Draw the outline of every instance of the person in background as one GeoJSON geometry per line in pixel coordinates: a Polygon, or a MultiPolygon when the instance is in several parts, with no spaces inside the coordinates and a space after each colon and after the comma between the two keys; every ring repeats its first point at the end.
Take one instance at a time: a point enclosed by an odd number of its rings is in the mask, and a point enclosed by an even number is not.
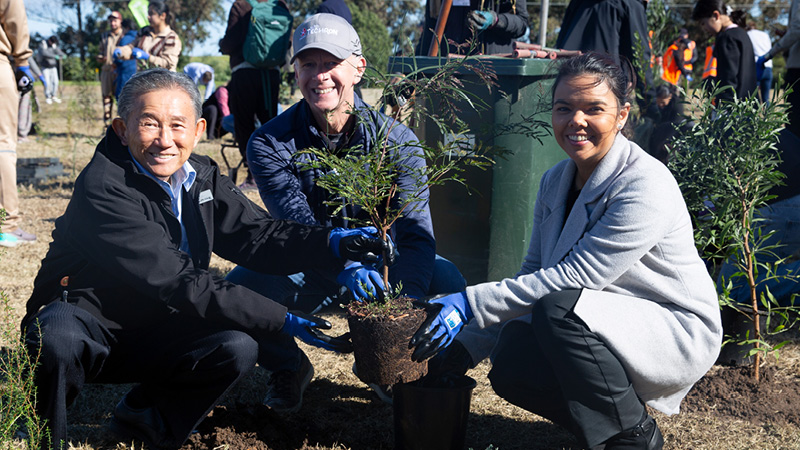
{"type": "MultiPolygon", "coordinates": [[[[24,142],[28,141],[28,136],[31,131],[33,124],[33,111],[32,104],[36,94],[32,88],[29,91],[21,93],[20,97],[18,115],[18,129],[17,136],[18,142],[24,142]]],[[[34,58],[29,58],[28,62],[32,74],[38,78],[46,88],[47,84],[43,74],[34,58]]]]}
{"type": "Polygon", "coordinates": [[[729,101],[735,97],[742,98],[755,94],[756,88],[756,66],[750,62],[755,61],[755,56],[752,44],[743,27],[746,14],[740,10],[734,10],[722,0],[700,0],[696,4],[691,18],[700,23],[704,30],[715,36],[713,55],[717,62],[717,76],[711,80],[721,87],[728,86],[734,88],[722,91],[719,95],[719,100],[729,101]]]}
{"type": "Polygon", "coordinates": [[[207,133],[207,140],[216,139],[221,137],[228,133],[228,130],[223,127],[223,119],[231,114],[228,104],[228,93],[227,86],[221,86],[215,90],[211,97],[207,98],[203,104],[202,111],[202,117],[208,122],[207,133]]]}
{"type": "MultiPolygon", "coordinates": [[[[556,44],[558,49],[603,52],[610,54],[620,63],[622,58],[634,64],[638,61],[651,61],[651,52],[646,13],[646,1],[638,0],[570,0],[566,10],[556,44]],[[641,49],[642,55],[635,55],[637,47],[641,49]]],[[[637,77],[637,101],[640,111],[646,111],[655,99],[655,86],[650,65],[646,64],[642,67],[636,69],[644,71],[644,77],[637,77]]]]}
{"type": "Polygon", "coordinates": [[[21,326],[28,350],[39,356],[35,379],[37,413],[46,420],[55,449],[67,448],[67,408],[86,383],[135,383],[115,408],[108,428],[128,442],[142,442],[150,449],[178,449],[226,391],[258,363],[268,368],[272,362],[269,350],[280,334],[296,336],[308,344],[339,352],[352,351],[348,337],[329,337],[322,332],[331,325],[323,319],[296,312],[246,288],[228,282],[208,271],[212,253],[255,270],[278,273],[315,269],[341,270],[347,260],[362,260],[370,252],[378,255],[390,250],[373,228],[335,229],[276,220],[241,193],[210,158],[192,154],[207,127],[200,115],[201,98],[195,84],[183,74],[157,68],[139,72],[124,85],[116,117],[90,162],[75,181],[74,193],[63,215],[56,220],[52,243],[42,262],[21,326]]]}
{"type": "Polygon", "coordinates": [[[690,82],[692,78],[691,63],[686,63],[684,59],[686,52],[690,50],[688,41],[682,38],[678,38],[669,46],[663,57],[662,63],[663,70],[661,76],[662,79],[673,85],[677,85],[682,75],[690,82]]]}
{"type": "MultiPolygon", "coordinates": [[[[800,0],[792,0],[790,8],[788,28],[781,38],[777,41],[767,53],[757,59],[757,66],[761,68],[765,68],[767,62],[771,61],[777,54],[788,51],[789,53],[786,59],[786,69],[785,82],[787,86],[797,86],[800,79],[800,0]]],[[[791,106],[788,112],[789,116],[788,129],[797,136],[800,136],[800,89],[793,89],[793,91],[787,95],[786,100],[791,106]]]]}
{"type": "Polygon", "coordinates": [[[350,10],[346,3],[342,0],[324,0],[318,7],[316,13],[324,13],[333,14],[341,17],[345,19],[348,23],[352,24],[352,15],[350,10]]]}
{"type": "MultiPolygon", "coordinates": [[[[135,59],[124,60],[115,55],[113,57],[115,69],[115,77],[114,96],[118,99],[125,84],[136,72],[137,68],[135,59]]],[[[126,46],[134,42],[137,37],[137,33],[134,27],[133,22],[129,19],[124,19],[121,26],[123,33],[122,37],[118,41],[118,46],[126,46]]]]}
{"type": "Polygon", "coordinates": [[[97,60],[102,63],[100,76],[101,86],[101,92],[103,103],[103,118],[105,126],[109,125],[112,118],[113,110],[113,99],[115,88],[116,71],[115,70],[113,53],[118,44],[118,42],[123,35],[122,20],[122,15],[117,11],[113,11],[108,15],[109,30],[102,33],[97,56],[97,60]]]}
{"type": "Polygon", "coordinates": [[[160,0],[150,0],[148,8],[148,20],[152,28],[150,33],[143,32],[133,43],[119,47],[113,53],[122,60],[134,59],[138,61],[137,68],[141,70],[153,67],[161,67],[172,71],[176,71],[179,57],[182,49],[181,39],[171,27],[173,17],[166,3],[160,0]]]}
{"type": "Polygon", "coordinates": [[[30,39],[26,12],[23,0],[0,0],[0,9],[2,16],[0,23],[0,100],[0,137],[0,209],[5,209],[7,215],[0,225],[0,247],[14,247],[19,244],[36,240],[36,236],[23,230],[19,225],[20,214],[16,172],[19,101],[18,76],[26,76],[31,84],[36,79],[29,66],[29,61],[33,54],[29,46],[30,39]]]}
{"type": "MultiPolygon", "coordinates": [[[[513,40],[522,37],[528,29],[530,19],[527,11],[526,0],[455,0],[452,4],[439,48],[439,56],[447,57],[449,53],[463,54],[472,48],[472,53],[490,55],[511,54],[513,40]],[[450,45],[451,40],[455,45],[450,45]]],[[[416,51],[417,56],[427,56],[432,42],[436,39],[435,32],[436,23],[440,13],[442,0],[427,0],[425,8],[425,22],[422,37],[416,51]]]]}
{"type": "MultiPolygon", "coordinates": [[[[361,207],[347,199],[337,198],[315,184],[323,172],[304,166],[317,158],[301,152],[310,148],[326,149],[331,152],[378,152],[374,137],[387,129],[390,146],[401,154],[397,173],[398,192],[390,201],[394,205],[412,192],[420,191],[420,200],[410,205],[392,227],[389,233],[397,244],[399,255],[397,262],[388,272],[391,286],[402,284],[402,293],[415,298],[460,289],[467,284],[454,264],[435,254],[435,242],[428,202],[428,189],[422,189],[427,181],[418,179],[418,172],[426,163],[417,144],[418,140],[410,129],[369,108],[354,92],[354,87],[361,79],[366,65],[359,36],[347,20],[335,15],[322,13],[313,15],[295,30],[293,62],[303,99],[256,131],[248,144],[247,155],[261,198],[273,217],[309,225],[344,226],[365,215],[361,207]],[[336,216],[331,216],[331,201],[345,205],[336,216]],[[307,33],[311,29],[329,30],[327,33],[307,33]]],[[[342,271],[312,270],[280,276],[267,274],[243,267],[235,267],[226,278],[230,281],[247,287],[294,309],[311,312],[339,302],[348,295],[365,300],[370,292],[377,298],[383,293],[384,287],[380,274],[373,266],[354,262],[342,271]]],[[[265,403],[277,412],[286,414],[299,409],[314,366],[292,338],[285,338],[282,348],[284,367],[270,377],[265,403]]],[[[388,387],[371,385],[382,400],[388,401],[388,387]]]]}
{"type": "Polygon", "coordinates": [[[754,22],[748,22],[747,27],[747,34],[751,41],[756,58],[756,76],[760,94],[762,101],[768,104],[770,103],[770,95],[773,78],[773,65],[771,60],[765,61],[763,65],[757,63],[759,58],[768,54],[772,47],[771,39],[767,33],[761,30],[756,29],[754,22]]]}
{"type": "Polygon", "coordinates": [[[58,97],[59,79],[59,60],[62,60],[66,55],[58,46],[59,41],[57,36],[53,35],[46,40],[42,41],[39,48],[39,56],[41,68],[47,82],[45,94],[47,104],[57,103],[61,103],[61,99],[58,97]]]}
{"type": "Polygon", "coordinates": [[[211,97],[215,90],[214,69],[210,66],[206,64],[198,62],[193,62],[184,66],[183,72],[193,80],[198,87],[203,85],[205,89],[204,94],[204,101],[208,100],[211,97]]]}
{"type": "MultiPolygon", "coordinates": [[[[235,0],[230,9],[226,31],[219,43],[220,53],[228,55],[232,74],[228,84],[229,104],[234,119],[235,137],[242,160],[245,162],[246,172],[245,180],[238,186],[243,189],[254,189],[255,185],[248,164],[246,151],[248,142],[256,127],[256,122],[263,124],[278,115],[279,91],[281,80],[279,68],[259,69],[244,60],[243,49],[253,6],[246,0],[235,0]]],[[[284,1],[280,0],[281,7],[289,9],[284,1]]],[[[267,0],[256,0],[260,2],[267,0]]]]}
{"type": "Polygon", "coordinates": [[[622,134],[629,117],[635,76],[632,66],[623,71],[611,55],[592,52],[561,61],[552,89],[552,127],[556,141],[569,157],[544,173],[536,200],[529,251],[516,277],[469,286],[464,291],[427,301],[428,317],[411,339],[412,359],[422,361],[450,344],[467,322],[476,322],[481,328],[500,323],[505,324],[493,353],[489,379],[495,392],[509,402],[548,419],[574,433],[583,448],[603,448],[607,450],[662,450],[665,440],[645,404],[667,414],[675,414],[688,390],[713,366],[722,342],[719,305],[714,285],[695,247],[691,220],[681,192],[669,170],[622,134]]]}
{"type": "Polygon", "coordinates": [[[687,77],[688,81],[692,81],[691,74],[694,68],[693,65],[698,59],[697,50],[697,45],[695,41],[689,38],[689,34],[687,28],[682,28],[679,32],[679,39],[683,40],[686,44],[686,49],[683,54],[684,68],[688,70],[689,76],[687,77]]]}

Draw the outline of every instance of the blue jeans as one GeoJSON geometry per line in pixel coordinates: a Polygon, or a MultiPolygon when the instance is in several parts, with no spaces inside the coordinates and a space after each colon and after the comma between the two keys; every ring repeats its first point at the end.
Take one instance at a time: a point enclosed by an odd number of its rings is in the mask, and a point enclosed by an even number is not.
{"type": "MultiPolygon", "coordinates": [[[[778,258],[783,258],[795,255],[794,260],[781,264],[777,271],[778,278],[766,280],[762,268],[757,279],[757,295],[762,294],[767,286],[780,304],[785,306],[789,305],[792,299],[792,294],[800,294],[800,282],[796,279],[787,279],[782,277],[788,275],[797,276],[800,272],[800,261],[796,258],[800,249],[800,195],[774,203],[759,210],[764,220],[761,224],[761,233],[776,231],[764,244],[773,245],[778,244],[782,245],[773,251],[778,258]]],[[[735,301],[746,304],[750,303],[749,289],[745,276],[733,278],[733,288],[729,296],[735,301]]],[[[720,275],[720,286],[723,279],[727,281],[732,275],[740,270],[729,260],[724,263],[720,275]]],[[[758,259],[762,262],[773,262],[777,259],[771,255],[760,255],[758,259]]],[[[795,303],[800,304],[800,299],[795,303]]]]}
{"type": "MultiPolygon", "coordinates": [[[[285,306],[290,310],[299,310],[313,315],[337,301],[346,288],[339,285],[335,279],[338,273],[326,273],[316,270],[292,274],[287,276],[264,274],[237,265],[227,276],[226,280],[245,287],[285,306]]],[[[291,336],[280,334],[259,340],[259,364],[268,370],[292,370],[298,368],[300,361],[300,350],[291,336]]],[[[465,291],[466,281],[455,264],[436,254],[433,275],[429,289],[428,295],[465,291]]]]}
{"type": "Polygon", "coordinates": [[[769,104],[770,102],[771,85],[773,80],[773,71],[772,67],[764,67],[761,78],[757,79],[759,90],[760,90],[761,98],[764,103],[769,104]]]}

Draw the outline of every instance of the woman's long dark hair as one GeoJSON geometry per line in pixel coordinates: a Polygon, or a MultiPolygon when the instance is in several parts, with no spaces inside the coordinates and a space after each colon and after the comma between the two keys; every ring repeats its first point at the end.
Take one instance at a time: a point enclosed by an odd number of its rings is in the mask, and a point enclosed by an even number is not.
{"type": "Polygon", "coordinates": [[[552,94],[555,95],[555,89],[564,78],[570,78],[583,75],[591,75],[597,77],[597,85],[607,84],[617,99],[619,108],[632,101],[632,96],[636,83],[636,77],[634,68],[626,58],[620,57],[622,64],[618,64],[610,54],[597,52],[588,52],[582,55],[563,59],[557,69],[557,75],[553,84],[552,94]]]}
{"type": "Polygon", "coordinates": [[[164,13],[166,14],[165,19],[166,24],[171,27],[173,21],[173,17],[166,3],[160,0],[149,0],[148,12],[153,9],[159,15],[164,13]]]}

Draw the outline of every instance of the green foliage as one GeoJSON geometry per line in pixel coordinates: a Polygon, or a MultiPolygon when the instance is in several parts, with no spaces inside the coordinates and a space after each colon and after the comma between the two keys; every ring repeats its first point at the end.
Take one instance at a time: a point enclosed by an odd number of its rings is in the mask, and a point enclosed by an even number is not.
{"type": "Polygon", "coordinates": [[[392,52],[392,42],[386,27],[375,13],[367,9],[351,8],[353,23],[353,27],[362,39],[362,49],[369,66],[382,73],[386,72],[389,56],[392,52]]]}
{"type": "Polygon", "coordinates": [[[652,0],[647,5],[646,11],[648,28],[652,33],[650,40],[652,48],[652,54],[658,56],[664,55],[667,49],[677,37],[677,31],[675,19],[665,0],[652,0]]]}
{"type": "Polygon", "coordinates": [[[774,97],[768,106],[754,96],[719,102],[714,107],[712,100],[730,87],[716,88],[711,93],[697,89],[687,103],[694,121],[689,131],[678,134],[672,144],[673,152],[670,167],[679,183],[689,210],[695,221],[695,240],[705,259],[717,266],[726,260],[734,263],[738,270],[729,280],[722,280],[720,305],[736,307],[729,296],[733,280],[743,278],[750,288],[751,296],[748,314],[754,326],[754,332],[736,345],[755,344],[756,368],[761,354],[776,352],[784,343],[771,347],[760,329],[758,318],[765,310],[769,321],[766,333],[781,332],[794,324],[788,312],[797,308],[781,308],[771,293],[756,294],[759,274],[767,280],[776,278],[776,267],[783,262],[779,259],[771,264],[764,261],[775,260],[774,251],[778,246],[768,244],[767,239],[773,234],[761,232],[759,211],[772,197],[768,191],[781,183],[785,175],[776,170],[781,158],[776,149],[779,132],[787,121],[785,97],[787,92],[776,88],[774,97]]]}
{"type": "MultiPolygon", "coordinates": [[[[16,448],[15,441],[24,440],[28,450],[35,450],[41,448],[41,444],[49,443],[49,434],[44,422],[36,414],[35,408],[36,390],[33,373],[38,363],[38,355],[30,355],[21,339],[14,318],[16,317],[5,292],[0,291],[0,308],[3,318],[0,322],[0,341],[9,345],[0,349],[0,448],[5,449],[16,448]]],[[[0,210],[0,222],[5,216],[5,210],[0,210]]]]}

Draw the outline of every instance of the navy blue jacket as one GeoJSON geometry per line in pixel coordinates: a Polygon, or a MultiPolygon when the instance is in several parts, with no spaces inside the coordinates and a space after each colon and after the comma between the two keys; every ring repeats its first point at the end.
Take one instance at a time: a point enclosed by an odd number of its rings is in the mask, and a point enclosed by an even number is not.
{"type": "MultiPolygon", "coordinates": [[[[308,148],[327,149],[327,141],[316,128],[310,108],[304,99],[268,122],[253,134],[247,146],[247,160],[265,206],[275,218],[292,220],[306,225],[349,226],[348,218],[368,218],[361,208],[348,202],[337,217],[331,217],[332,207],[325,203],[333,198],[329,192],[315,185],[315,180],[322,175],[320,169],[311,169],[304,166],[314,156],[297,152],[308,148]]],[[[395,286],[401,280],[405,294],[417,297],[426,295],[432,278],[435,252],[435,243],[428,202],[429,194],[426,188],[417,203],[411,205],[392,228],[392,236],[399,249],[398,261],[390,268],[390,283],[395,286]]],[[[397,122],[390,128],[389,137],[393,145],[411,143],[405,147],[401,147],[399,159],[408,170],[398,174],[399,196],[404,196],[427,183],[427,179],[420,179],[414,171],[425,166],[425,161],[417,144],[418,140],[411,130],[397,122]]],[[[390,118],[380,113],[363,109],[369,107],[356,95],[354,109],[364,111],[346,148],[372,152],[376,130],[390,118]]]]}

